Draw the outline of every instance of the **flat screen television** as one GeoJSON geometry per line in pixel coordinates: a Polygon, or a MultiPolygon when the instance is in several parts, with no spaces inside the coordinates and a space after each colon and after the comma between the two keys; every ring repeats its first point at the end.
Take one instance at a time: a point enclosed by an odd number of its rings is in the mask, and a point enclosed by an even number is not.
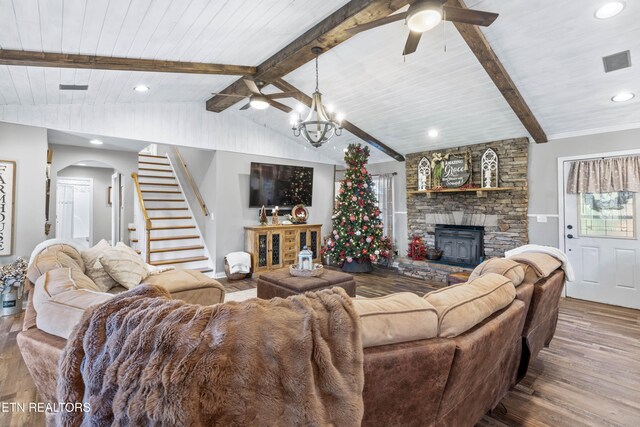
{"type": "Polygon", "coordinates": [[[292,207],[298,204],[302,204],[306,206],[311,206],[312,202],[313,182],[313,168],[296,166],[258,163],[251,163],[250,180],[250,207],[260,207],[264,205],[266,207],[292,207]]]}

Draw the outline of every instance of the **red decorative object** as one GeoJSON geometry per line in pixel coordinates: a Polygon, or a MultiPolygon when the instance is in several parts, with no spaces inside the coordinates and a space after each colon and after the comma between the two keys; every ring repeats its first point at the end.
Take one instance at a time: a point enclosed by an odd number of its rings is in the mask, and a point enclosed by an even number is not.
{"type": "Polygon", "coordinates": [[[423,242],[421,237],[415,234],[412,240],[409,245],[408,252],[408,257],[414,260],[424,260],[427,254],[427,250],[426,246],[423,242]]]}

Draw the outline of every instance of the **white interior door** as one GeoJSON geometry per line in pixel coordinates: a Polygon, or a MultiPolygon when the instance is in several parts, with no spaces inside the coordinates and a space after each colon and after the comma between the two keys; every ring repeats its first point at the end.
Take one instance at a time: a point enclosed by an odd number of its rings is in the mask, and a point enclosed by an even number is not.
{"type": "Polygon", "coordinates": [[[76,241],[85,247],[89,247],[93,244],[92,239],[93,212],[92,203],[93,197],[92,180],[81,178],[58,178],[57,182],[56,219],[56,238],[76,241]]]}
{"type": "Polygon", "coordinates": [[[624,192],[600,194],[566,194],[566,184],[571,162],[567,161],[563,164],[564,174],[564,247],[576,274],[576,281],[566,283],[567,296],[580,299],[633,308],[640,309],[640,242],[638,238],[638,217],[640,198],[636,193],[624,192]]]}

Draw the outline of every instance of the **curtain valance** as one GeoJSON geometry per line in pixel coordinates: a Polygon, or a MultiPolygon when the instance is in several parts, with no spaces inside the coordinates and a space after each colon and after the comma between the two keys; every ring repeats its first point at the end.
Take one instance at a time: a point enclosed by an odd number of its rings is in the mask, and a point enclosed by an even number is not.
{"type": "Polygon", "coordinates": [[[567,193],[573,194],[578,193],[606,193],[623,191],[632,192],[640,192],[640,156],[628,156],[620,157],[572,162],[567,185],[567,193]]]}

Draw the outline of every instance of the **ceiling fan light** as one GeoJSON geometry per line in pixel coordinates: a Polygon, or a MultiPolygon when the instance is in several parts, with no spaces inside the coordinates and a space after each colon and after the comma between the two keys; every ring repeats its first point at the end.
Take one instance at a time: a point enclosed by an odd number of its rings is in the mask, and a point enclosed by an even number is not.
{"type": "Polygon", "coordinates": [[[255,95],[257,96],[252,96],[250,99],[250,106],[255,109],[259,110],[263,110],[269,108],[270,104],[268,99],[262,96],[259,96],[255,95]]]}
{"type": "Polygon", "coordinates": [[[407,25],[411,31],[422,33],[430,30],[437,26],[442,20],[442,2],[438,1],[427,1],[416,4],[415,8],[410,8],[407,18],[407,25]]]}

